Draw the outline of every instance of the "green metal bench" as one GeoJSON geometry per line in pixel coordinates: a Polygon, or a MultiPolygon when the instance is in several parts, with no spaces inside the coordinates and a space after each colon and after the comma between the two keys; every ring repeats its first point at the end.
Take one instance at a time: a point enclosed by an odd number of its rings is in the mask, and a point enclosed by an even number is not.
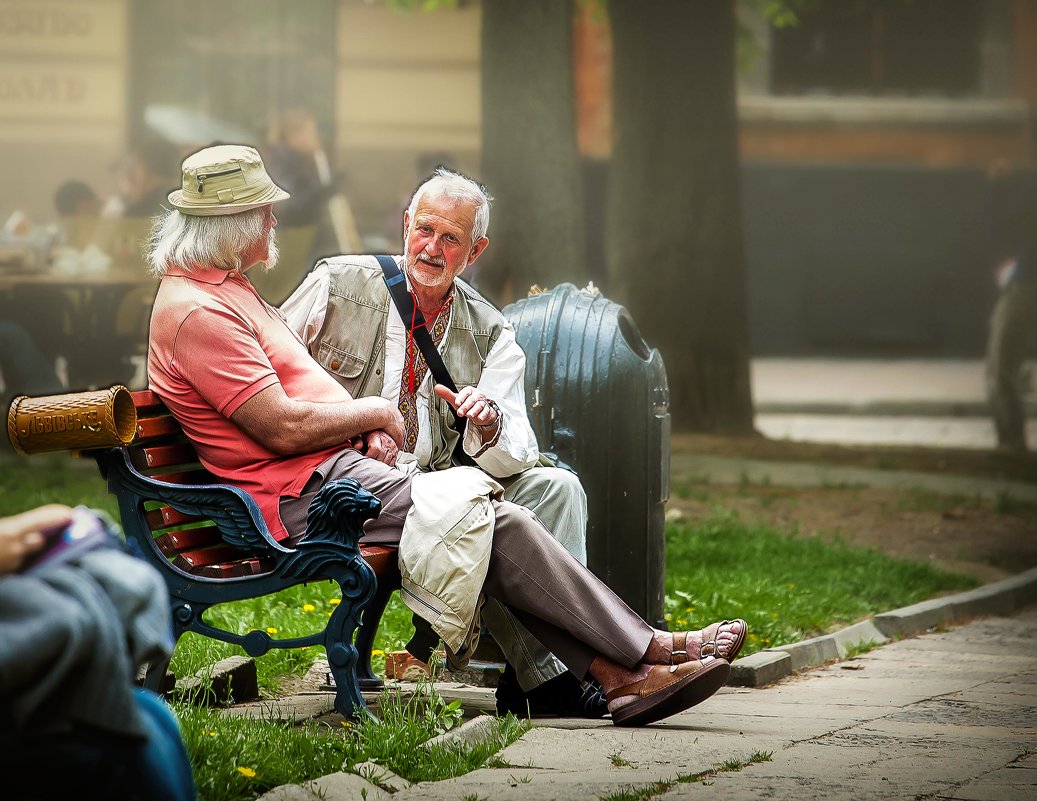
{"type": "MultiPolygon", "coordinates": [[[[323,645],[336,687],[335,709],[350,719],[368,714],[360,690],[382,687],[382,681],[370,670],[371,647],[382,612],[399,579],[395,548],[359,546],[363,521],[378,514],[379,501],[351,478],[333,482],[324,487],[310,506],[306,536],[292,549],[273,539],[254,500],[245,490],[219,482],[199,464],[194,448],[158,396],[148,390],[131,393],[137,413],[137,434],[129,446],[90,451],[117,500],[126,539],[143,558],[161,571],[170,594],[175,639],[189,631],[242,647],[251,656],[261,656],[272,649],[323,645]],[[205,611],[218,604],[267,595],[297,585],[326,580],[337,582],[342,596],[323,629],[304,637],[276,639],[262,629],[239,634],[216,627],[205,619],[205,611]]],[[[150,665],[143,681],[148,688],[159,690],[169,664],[150,665]]]]}

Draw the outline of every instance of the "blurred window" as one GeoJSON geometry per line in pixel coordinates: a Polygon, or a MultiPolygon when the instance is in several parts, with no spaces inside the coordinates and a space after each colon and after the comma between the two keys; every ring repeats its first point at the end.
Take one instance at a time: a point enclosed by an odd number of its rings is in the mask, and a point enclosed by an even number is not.
{"type": "Polygon", "coordinates": [[[776,95],[835,94],[965,97],[978,94],[980,73],[980,42],[983,31],[983,0],[840,0],[808,4],[799,15],[800,24],[776,29],[772,38],[771,92],[776,95]]]}

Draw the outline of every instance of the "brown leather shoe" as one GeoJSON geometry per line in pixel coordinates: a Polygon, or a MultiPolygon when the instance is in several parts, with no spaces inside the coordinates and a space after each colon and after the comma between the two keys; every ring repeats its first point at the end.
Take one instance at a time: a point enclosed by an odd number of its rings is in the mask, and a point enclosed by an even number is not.
{"type": "Polygon", "coordinates": [[[652,723],[692,707],[712,696],[726,683],[730,670],[730,665],[724,658],[706,657],[701,660],[695,660],[672,666],[654,665],[644,679],[610,691],[606,696],[608,702],[630,694],[637,698],[612,711],[612,720],[615,726],[640,726],[652,723]]]}

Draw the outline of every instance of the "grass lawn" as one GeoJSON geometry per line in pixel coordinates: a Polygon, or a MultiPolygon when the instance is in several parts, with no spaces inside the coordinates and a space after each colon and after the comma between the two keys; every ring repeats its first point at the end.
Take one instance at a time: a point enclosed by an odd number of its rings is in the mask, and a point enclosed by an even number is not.
{"type": "Polygon", "coordinates": [[[742,521],[736,512],[720,507],[698,521],[667,526],[665,617],[671,630],[697,629],[717,619],[740,617],[748,621],[749,633],[743,655],[816,636],[884,611],[976,586],[978,582],[973,578],[937,570],[924,563],[893,558],[875,550],[850,546],[835,532],[823,537],[806,538],[797,536],[793,530],[742,521]]]}

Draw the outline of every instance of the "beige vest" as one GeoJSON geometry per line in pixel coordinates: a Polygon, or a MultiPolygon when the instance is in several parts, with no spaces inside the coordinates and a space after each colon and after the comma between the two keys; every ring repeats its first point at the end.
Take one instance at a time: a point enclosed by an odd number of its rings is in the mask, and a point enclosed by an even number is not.
{"type": "MultiPolygon", "coordinates": [[[[341,256],[324,260],[329,269],[330,289],[324,324],[310,348],[312,355],[344,387],[355,397],[381,395],[384,379],[386,325],[391,298],[380,267],[373,256],[341,256]]],[[[502,314],[463,280],[455,280],[455,293],[445,351],[441,351],[445,365],[458,388],[478,384],[487,356],[506,322],[502,314]]],[[[433,447],[430,464],[420,464],[421,470],[437,470],[452,466],[452,453],[458,436],[451,427],[453,416],[447,403],[435,396],[431,406],[433,447]]]]}

